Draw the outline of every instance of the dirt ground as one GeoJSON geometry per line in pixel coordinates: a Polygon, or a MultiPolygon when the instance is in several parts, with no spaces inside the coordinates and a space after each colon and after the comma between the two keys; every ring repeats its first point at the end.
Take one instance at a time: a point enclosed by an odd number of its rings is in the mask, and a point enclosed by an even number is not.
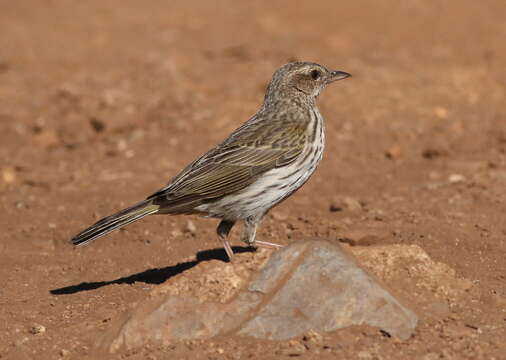
{"type": "MultiPolygon", "coordinates": [[[[313,61],[354,74],[353,78],[332,85],[320,96],[320,109],[326,119],[327,149],[318,171],[304,188],[270,213],[260,230],[259,239],[287,244],[295,240],[315,237],[354,243],[359,246],[416,245],[473,285],[470,291],[453,303],[443,297],[435,317],[420,312],[420,324],[413,338],[402,342],[373,328],[355,327],[326,334],[321,343],[304,342],[304,352],[283,351],[291,344],[235,337],[177,343],[169,346],[152,345],[111,355],[120,359],[319,358],[378,359],[506,359],[506,71],[506,3],[502,1],[319,1],[315,2],[155,1],[2,1],[0,16],[0,297],[0,359],[96,358],[93,346],[113,320],[159,285],[203,261],[225,258],[219,244],[215,235],[216,220],[188,217],[150,217],[77,250],[68,241],[71,236],[98,219],[151,194],[190,161],[215,144],[254,113],[262,102],[265,86],[276,68],[293,59],[313,61]]],[[[237,230],[232,233],[234,245],[238,247],[237,230]]]]}

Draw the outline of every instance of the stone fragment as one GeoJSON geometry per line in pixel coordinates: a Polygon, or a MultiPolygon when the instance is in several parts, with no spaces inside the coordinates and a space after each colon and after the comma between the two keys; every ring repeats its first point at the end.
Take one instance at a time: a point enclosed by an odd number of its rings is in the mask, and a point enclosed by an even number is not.
{"type": "Polygon", "coordinates": [[[451,183],[457,183],[464,182],[466,180],[465,176],[464,176],[460,174],[452,174],[448,177],[448,181],[451,183]]]}
{"type": "Polygon", "coordinates": [[[449,112],[447,108],[440,106],[438,106],[434,108],[434,113],[436,117],[440,119],[444,119],[448,118],[449,112]]]}
{"type": "Polygon", "coordinates": [[[95,132],[98,133],[103,132],[106,128],[106,124],[100,119],[96,117],[91,117],[89,120],[90,125],[95,132]]]}
{"type": "Polygon", "coordinates": [[[184,228],[184,231],[191,234],[195,234],[197,230],[195,223],[191,220],[187,220],[187,222],[184,228]]]}
{"type": "Polygon", "coordinates": [[[347,210],[353,211],[360,210],[362,209],[362,205],[358,199],[352,197],[346,196],[342,196],[344,197],[337,197],[333,198],[329,206],[330,213],[331,212],[337,212],[347,210]]]}
{"type": "Polygon", "coordinates": [[[444,155],[444,152],[436,148],[426,148],[422,153],[422,157],[426,159],[435,159],[444,155]]]}
{"type": "Polygon", "coordinates": [[[37,324],[33,326],[32,327],[29,332],[32,334],[36,335],[37,334],[41,334],[45,333],[46,329],[45,326],[38,324],[37,324]]]}
{"type": "Polygon", "coordinates": [[[402,150],[400,146],[396,144],[394,145],[393,145],[385,151],[385,156],[390,159],[395,159],[399,158],[402,154],[402,150]]]}
{"type": "Polygon", "coordinates": [[[11,184],[15,182],[16,180],[16,176],[15,171],[13,168],[7,167],[2,170],[2,177],[3,181],[7,184],[11,184]]]}
{"type": "Polygon", "coordinates": [[[61,357],[65,357],[70,355],[70,351],[66,349],[61,349],[60,351],[60,355],[61,357]]]}

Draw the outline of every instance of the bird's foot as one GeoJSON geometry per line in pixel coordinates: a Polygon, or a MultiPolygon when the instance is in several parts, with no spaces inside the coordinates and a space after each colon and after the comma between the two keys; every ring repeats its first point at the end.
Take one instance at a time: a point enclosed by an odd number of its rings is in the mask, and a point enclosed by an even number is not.
{"type": "Polygon", "coordinates": [[[220,239],[222,242],[225,250],[229,259],[229,262],[233,262],[234,254],[230,244],[228,240],[225,238],[220,237],[220,239]]]}
{"type": "Polygon", "coordinates": [[[233,262],[234,254],[232,249],[228,240],[228,235],[235,223],[235,221],[226,220],[222,220],[219,224],[217,229],[217,233],[219,237],[223,244],[223,246],[226,252],[230,262],[233,262]]]}
{"type": "Polygon", "coordinates": [[[254,240],[253,242],[248,245],[256,247],[262,247],[274,249],[278,249],[283,247],[283,245],[278,244],[265,241],[258,240],[254,240]]]}

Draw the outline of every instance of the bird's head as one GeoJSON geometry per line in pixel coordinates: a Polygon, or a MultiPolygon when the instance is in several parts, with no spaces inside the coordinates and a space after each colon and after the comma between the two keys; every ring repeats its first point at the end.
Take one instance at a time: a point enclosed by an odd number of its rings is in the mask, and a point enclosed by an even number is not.
{"type": "Polygon", "coordinates": [[[299,95],[313,99],[316,98],[325,87],[332,82],[350,77],[350,74],[342,71],[332,70],[328,69],[321,65],[309,62],[292,62],[284,65],[275,72],[267,90],[266,96],[266,100],[270,97],[289,96],[299,95]]]}

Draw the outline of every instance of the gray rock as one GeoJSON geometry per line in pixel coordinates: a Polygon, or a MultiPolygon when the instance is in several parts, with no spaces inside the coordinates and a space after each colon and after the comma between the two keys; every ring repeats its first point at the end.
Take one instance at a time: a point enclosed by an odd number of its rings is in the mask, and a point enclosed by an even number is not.
{"type": "Polygon", "coordinates": [[[239,334],[274,340],[283,340],[302,334],[310,330],[321,331],[330,331],[353,325],[365,324],[378,327],[389,333],[402,339],[409,338],[417,322],[417,316],[402,305],[363,270],[338,246],[322,241],[313,241],[294,244],[273,255],[269,262],[257,278],[250,283],[248,291],[264,293],[266,300],[251,319],[242,325],[239,334]]]}
{"type": "Polygon", "coordinates": [[[285,340],[311,331],[324,332],[331,331],[353,325],[365,324],[378,327],[389,334],[404,339],[410,338],[417,323],[417,316],[397,300],[361,268],[354,261],[340,246],[324,241],[307,241],[294,243],[274,253],[265,266],[250,283],[226,304],[207,302],[201,303],[195,298],[187,296],[171,296],[150,300],[138,307],[107,333],[100,346],[109,351],[115,351],[122,347],[135,348],[151,340],[165,344],[178,340],[202,339],[220,335],[243,335],[272,340],[285,340]]]}

